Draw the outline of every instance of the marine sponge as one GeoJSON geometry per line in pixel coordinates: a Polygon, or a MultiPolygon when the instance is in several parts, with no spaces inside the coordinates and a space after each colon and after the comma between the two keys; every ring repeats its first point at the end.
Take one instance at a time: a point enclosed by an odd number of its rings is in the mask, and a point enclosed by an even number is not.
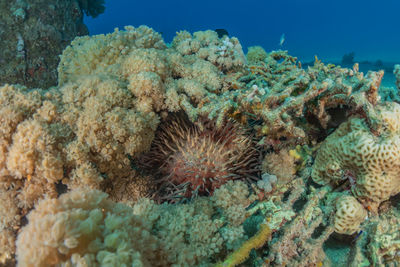
{"type": "Polygon", "coordinates": [[[55,265],[78,266],[168,266],[156,237],[151,236],[149,227],[138,216],[134,215],[131,208],[125,205],[115,203],[107,199],[107,194],[96,190],[78,189],[64,194],[58,199],[48,199],[40,201],[35,210],[28,215],[28,223],[22,230],[17,239],[17,256],[18,264],[22,266],[51,266],[55,265]]]}
{"type": "Polygon", "coordinates": [[[148,170],[157,170],[155,174],[158,178],[164,191],[165,196],[168,200],[172,200],[178,197],[183,197],[187,198],[192,196],[212,194],[214,190],[230,180],[237,179],[256,179],[257,170],[256,166],[258,159],[252,138],[246,135],[244,129],[232,121],[226,122],[222,128],[216,128],[214,122],[209,122],[200,127],[180,118],[173,118],[171,122],[164,123],[158,132],[150,150],[140,161],[142,166],[148,170]]]}
{"type": "Polygon", "coordinates": [[[357,199],[352,196],[343,196],[345,197],[340,197],[336,204],[336,213],[334,219],[334,227],[336,232],[342,234],[352,234],[358,230],[360,225],[365,219],[367,215],[367,212],[361,204],[357,200],[357,199]]]}
{"type": "Polygon", "coordinates": [[[364,202],[366,206],[370,205],[375,209],[379,203],[400,192],[400,104],[389,102],[375,107],[374,112],[370,114],[369,120],[355,117],[340,125],[338,129],[325,140],[318,151],[312,171],[312,178],[315,182],[320,184],[333,183],[349,178],[353,186],[353,191],[360,201],[364,202]]]}

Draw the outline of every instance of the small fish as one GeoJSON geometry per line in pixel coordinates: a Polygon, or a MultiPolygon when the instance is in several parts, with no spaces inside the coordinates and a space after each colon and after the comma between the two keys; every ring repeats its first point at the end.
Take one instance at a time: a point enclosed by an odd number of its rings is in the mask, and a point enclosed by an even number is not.
{"type": "Polygon", "coordinates": [[[354,244],[364,231],[362,230],[360,230],[353,239],[352,242],[354,244]]]}
{"type": "Polygon", "coordinates": [[[285,41],[285,34],[283,33],[280,38],[280,40],[279,45],[282,46],[283,46],[283,45],[285,41]]]}

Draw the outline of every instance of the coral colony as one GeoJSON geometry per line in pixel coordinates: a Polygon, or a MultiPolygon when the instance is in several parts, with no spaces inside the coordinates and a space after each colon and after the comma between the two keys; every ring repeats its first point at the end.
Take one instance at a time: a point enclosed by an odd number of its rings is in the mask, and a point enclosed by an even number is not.
{"type": "MultiPolygon", "coordinates": [[[[314,64],[305,68],[296,58],[281,50],[268,53],[258,46],[251,47],[245,56],[238,39],[209,30],[192,33],[185,31],[178,32],[171,44],[166,44],[159,33],[146,26],[128,27],[106,35],[76,37],[63,52],[58,67],[58,84],[50,89],[31,89],[11,83],[0,86],[0,259],[3,265],[34,266],[368,266],[397,266],[400,261],[400,209],[398,198],[400,191],[400,105],[390,99],[398,99],[398,91],[380,86],[384,71],[361,73],[356,62],[351,69],[324,63],[316,58],[314,64]]],[[[23,35],[17,35],[17,56],[24,57],[26,44],[23,35]]],[[[396,66],[394,72],[400,88],[400,66],[396,66]]],[[[86,9],[87,14],[97,15],[100,11],[86,9]]]]}

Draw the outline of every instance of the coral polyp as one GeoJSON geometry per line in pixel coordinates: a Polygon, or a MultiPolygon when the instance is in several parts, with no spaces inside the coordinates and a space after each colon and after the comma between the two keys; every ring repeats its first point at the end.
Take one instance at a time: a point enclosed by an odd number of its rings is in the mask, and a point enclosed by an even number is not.
{"type": "Polygon", "coordinates": [[[184,119],[176,118],[161,126],[149,151],[140,159],[140,165],[146,169],[153,172],[160,185],[161,199],[175,202],[181,198],[189,198],[197,196],[211,195],[213,191],[230,180],[244,179],[248,181],[257,180],[259,155],[255,148],[253,138],[246,133],[245,129],[233,121],[228,121],[218,129],[213,121],[196,125],[184,119]]]}

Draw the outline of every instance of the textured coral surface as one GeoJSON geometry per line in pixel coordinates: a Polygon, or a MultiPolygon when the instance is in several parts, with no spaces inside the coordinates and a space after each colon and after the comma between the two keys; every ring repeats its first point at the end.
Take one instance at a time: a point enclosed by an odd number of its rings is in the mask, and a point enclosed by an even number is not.
{"type": "Polygon", "coordinates": [[[386,103],[381,106],[376,107],[370,124],[365,119],[353,118],[344,123],[332,134],[326,139],[318,151],[315,163],[313,167],[312,177],[315,182],[322,184],[333,182],[339,182],[346,179],[350,179],[353,184],[352,189],[357,197],[369,205],[376,205],[394,195],[400,192],[400,105],[396,103],[386,103]]]}
{"type": "MultiPolygon", "coordinates": [[[[172,266],[309,266],[394,266],[399,259],[399,248],[400,136],[400,105],[387,100],[399,98],[395,90],[380,90],[383,71],[361,73],[356,63],[351,70],[324,63],[316,58],[314,64],[306,67],[285,51],[266,52],[260,47],[252,47],[245,58],[238,38],[225,36],[220,39],[215,31],[178,32],[171,44],[166,44],[159,33],[146,26],[128,27],[105,35],[77,37],[63,52],[58,69],[58,85],[49,89],[29,89],[23,86],[6,84],[0,87],[0,263],[11,266],[172,266]],[[179,201],[170,201],[172,197],[179,197],[179,201]]],[[[103,0],[79,2],[79,11],[95,16],[102,11],[103,0]]],[[[16,15],[22,16],[21,10],[15,9],[16,15]]]]}

